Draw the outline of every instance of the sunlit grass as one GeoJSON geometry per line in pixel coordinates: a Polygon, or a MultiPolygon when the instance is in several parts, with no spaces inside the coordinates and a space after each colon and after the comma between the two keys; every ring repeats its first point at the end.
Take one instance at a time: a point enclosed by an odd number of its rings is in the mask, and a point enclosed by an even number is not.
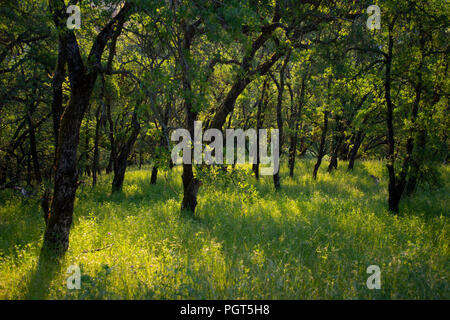
{"type": "Polygon", "coordinates": [[[233,185],[219,182],[213,186],[203,186],[199,193],[198,220],[179,216],[179,207],[182,195],[180,167],[160,175],[156,185],[150,185],[151,168],[131,169],[127,172],[123,193],[110,195],[111,176],[102,176],[97,189],[91,190],[88,182],[79,188],[69,248],[61,271],[55,274],[48,288],[36,288],[29,292],[29,282],[37,265],[44,227],[44,223],[37,200],[25,200],[9,191],[0,193],[0,298],[99,299],[362,299],[449,298],[449,276],[450,268],[448,198],[450,169],[442,167],[445,187],[434,191],[421,191],[414,196],[402,201],[400,217],[386,212],[387,182],[384,164],[379,161],[358,162],[353,173],[347,173],[344,163],[333,174],[327,174],[323,165],[316,182],[311,177],[313,162],[303,161],[297,165],[294,179],[287,177],[287,168],[282,167],[282,190],[275,193],[271,177],[263,177],[258,183],[250,176],[247,181],[256,187],[256,199],[250,202],[242,201],[242,191],[233,185]],[[81,290],[67,290],[65,269],[72,264],[80,265],[82,276],[81,290]],[[382,290],[369,290],[366,286],[368,265],[380,265],[382,290]],[[379,186],[370,178],[370,173],[381,178],[379,186]]]}

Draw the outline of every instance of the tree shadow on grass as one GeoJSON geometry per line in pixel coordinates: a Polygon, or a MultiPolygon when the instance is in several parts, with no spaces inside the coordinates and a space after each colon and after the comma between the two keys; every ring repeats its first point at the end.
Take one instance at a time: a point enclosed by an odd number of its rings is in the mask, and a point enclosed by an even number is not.
{"type": "MultiPolygon", "coordinates": [[[[444,185],[442,187],[430,189],[419,189],[414,193],[410,195],[403,194],[400,203],[400,209],[399,216],[411,215],[419,217],[426,220],[433,219],[442,215],[445,216],[449,216],[447,208],[448,206],[448,198],[447,194],[448,187],[444,185]]],[[[360,162],[355,164],[354,170],[348,173],[348,174],[360,177],[357,182],[361,189],[367,192],[373,192],[373,190],[380,192],[384,192],[385,196],[382,200],[382,204],[381,205],[387,209],[388,205],[388,182],[389,180],[384,162],[381,167],[382,172],[377,174],[377,170],[373,168],[368,167],[367,163],[360,162]],[[376,183],[372,175],[373,174],[379,179],[379,183],[376,183]]]]}
{"type": "Polygon", "coordinates": [[[62,265],[61,261],[51,257],[47,257],[41,254],[37,265],[36,269],[31,271],[31,276],[26,289],[26,293],[24,297],[27,300],[41,300],[46,299],[49,293],[50,285],[55,276],[61,272],[62,265]]]}
{"type": "Polygon", "coordinates": [[[0,218],[0,251],[2,251],[4,256],[11,256],[17,254],[17,249],[22,248],[28,244],[34,243],[40,239],[44,229],[44,221],[42,217],[39,205],[31,203],[23,203],[17,208],[21,211],[10,215],[4,216],[0,218]]]}

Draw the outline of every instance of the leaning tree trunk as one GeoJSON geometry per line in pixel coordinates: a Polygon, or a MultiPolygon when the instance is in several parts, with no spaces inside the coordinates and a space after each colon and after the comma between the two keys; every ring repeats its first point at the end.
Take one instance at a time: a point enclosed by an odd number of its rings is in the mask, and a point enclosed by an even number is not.
{"type": "Polygon", "coordinates": [[[353,170],[355,161],[358,153],[358,151],[364,139],[365,135],[362,131],[358,130],[354,139],[354,143],[350,153],[349,161],[347,170],[349,171],[353,170]]]}
{"type": "Polygon", "coordinates": [[[125,174],[127,166],[127,161],[130,154],[138,137],[140,130],[140,125],[137,117],[136,108],[133,113],[132,123],[133,127],[132,131],[130,136],[122,147],[117,158],[116,164],[114,167],[114,176],[112,184],[112,192],[117,192],[122,190],[125,174]]]}
{"type": "Polygon", "coordinates": [[[101,58],[107,43],[114,36],[119,36],[131,5],[126,3],[119,12],[102,30],[95,39],[85,65],[80,52],[74,32],[66,29],[66,9],[63,1],[49,0],[50,8],[56,28],[60,30],[59,39],[63,45],[59,48],[65,51],[71,87],[71,95],[69,103],[62,114],[59,126],[55,165],[55,179],[53,197],[48,212],[44,212],[46,227],[42,249],[42,257],[62,257],[67,250],[69,243],[69,234],[72,220],[76,191],[78,186],[77,153],[81,123],[87,108],[99,71],[98,67],[101,63],[101,58]]]}
{"type": "Polygon", "coordinates": [[[112,185],[112,191],[113,193],[117,192],[121,192],[123,184],[127,165],[128,154],[122,153],[121,152],[117,158],[117,163],[115,167],[114,168],[114,175],[112,185]]]}
{"type": "MultiPolygon", "coordinates": [[[[0,161],[0,185],[4,185],[6,183],[7,173],[7,168],[6,163],[8,162],[4,161],[0,161]]],[[[5,157],[5,159],[6,161],[7,157],[5,157]]]]}

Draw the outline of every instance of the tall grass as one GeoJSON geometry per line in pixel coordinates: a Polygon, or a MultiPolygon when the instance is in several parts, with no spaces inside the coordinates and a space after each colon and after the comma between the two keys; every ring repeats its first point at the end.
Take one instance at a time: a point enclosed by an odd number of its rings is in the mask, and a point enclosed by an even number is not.
{"type": "Polygon", "coordinates": [[[450,269],[448,200],[450,171],[447,166],[442,168],[446,186],[438,190],[424,191],[402,201],[400,217],[386,212],[387,180],[383,163],[378,161],[359,162],[352,173],[347,173],[343,163],[337,172],[328,175],[322,167],[316,182],[311,177],[313,162],[304,160],[297,165],[294,179],[287,177],[287,167],[282,167],[282,191],[274,192],[271,177],[263,177],[258,183],[250,175],[246,181],[255,186],[256,192],[252,201],[243,201],[242,189],[219,181],[214,185],[203,186],[199,193],[198,220],[180,216],[179,209],[182,194],[180,168],[161,174],[156,186],[150,184],[151,169],[129,169],[122,193],[110,195],[111,176],[102,176],[98,186],[92,191],[88,185],[81,185],[77,195],[70,246],[60,270],[51,276],[48,283],[40,287],[30,286],[38,262],[44,224],[38,201],[24,199],[10,191],[0,192],[0,299],[40,298],[55,299],[421,299],[449,298],[449,275],[450,269]],[[81,290],[68,290],[66,284],[68,265],[78,265],[82,271],[81,290]],[[381,269],[381,290],[369,290],[366,285],[368,265],[378,265],[381,269]],[[382,177],[378,186],[369,175],[382,177]]]}

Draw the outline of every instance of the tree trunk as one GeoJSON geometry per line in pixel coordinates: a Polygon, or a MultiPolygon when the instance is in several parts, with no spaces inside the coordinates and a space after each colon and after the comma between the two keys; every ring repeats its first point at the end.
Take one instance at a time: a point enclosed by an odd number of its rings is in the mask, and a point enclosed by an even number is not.
{"type": "MultiPolygon", "coordinates": [[[[419,173],[424,160],[424,156],[426,152],[426,148],[427,134],[426,130],[422,126],[418,131],[416,142],[415,150],[415,155],[412,159],[411,163],[411,167],[406,187],[406,194],[409,196],[413,194],[416,190],[418,182],[419,177],[419,173]]],[[[442,96],[436,93],[442,88],[436,85],[431,104],[434,105],[440,101],[441,97],[442,96]]],[[[422,76],[421,69],[423,64],[421,62],[419,72],[419,81],[418,85],[416,89],[416,98],[419,93],[422,89],[422,76]]],[[[417,115],[419,104],[420,103],[416,102],[417,108],[415,111],[413,108],[413,116],[417,117],[417,115]],[[414,116],[414,111],[417,113],[414,116]]],[[[423,53],[425,46],[424,40],[422,37],[421,46],[421,50],[423,53]]],[[[448,63],[447,66],[448,69],[448,63]]]]}
{"type": "Polygon", "coordinates": [[[151,184],[156,184],[157,180],[158,171],[158,167],[157,166],[153,166],[152,170],[151,179],[151,184]]]}
{"type": "MultiPolygon", "coordinates": [[[[58,56],[55,70],[52,82],[53,97],[52,104],[53,128],[54,137],[55,141],[55,154],[58,147],[58,138],[60,122],[63,110],[63,92],[62,88],[64,80],[66,76],[66,72],[65,67],[67,59],[66,42],[65,38],[60,38],[58,42],[58,56]]],[[[56,154],[55,157],[56,160],[56,154]]]]}
{"type": "MultiPolygon", "coordinates": [[[[185,94],[188,95],[192,93],[190,70],[191,66],[188,61],[189,61],[188,57],[191,52],[191,47],[192,41],[197,31],[198,24],[194,23],[190,25],[183,25],[183,29],[184,34],[180,48],[179,55],[179,63],[181,64],[182,74],[182,83],[185,94]]],[[[190,164],[184,163],[183,166],[183,172],[182,177],[184,193],[181,207],[181,211],[191,216],[195,216],[195,210],[197,203],[197,196],[198,190],[201,185],[200,181],[194,178],[193,172],[192,159],[190,164]]],[[[194,133],[195,122],[199,113],[194,110],[191,96],[184,96],[184,105],[186,113],[186,119],[187,129],[193,139],[194,133]]]]}
{"type": "Polygon", "coordinates": [[[27,171],[26,180],[27,186],[29,186],[31,185],[32,175],[31,155],[29,153],[26,157],[27,165],[26,167],[27,171]]]}
{"type": "Polygon", "coordinates": [[[181,212],[186,212],[190,215],[194,215],[197,202],[197,195],[200,185],[201,187],[201,182],[194,178],[191,164],[183,164],[183,173],[182,177],[184,190],[183,199],[181,207],[181,212]]]}
{"type": "MultiPolygon", "coordinates": [[[[282,106],[283,96],[285,84],[285,71],[290,58],[291,51],[289,51],[284,61],[279,73],[280,77],[279,84],[277,83],[278,90],[277,105],[276,109],[277,127],[279,131],[279,143],[280,157],[283,149],[284,136],[283,133],[283,127],[282,106]]],[[[281,188],[279,170],[273,176],[273,180],[275,189],[278,190],[281,188]]],[[[272,79],[276,82],[275,78],[272,79]]]]}
{"type": "MultiPolygon", "coordinates": [[[[242,72],[238,77],[228,92],[224,101],[220,109],[216,113],[209,127],[212,128],[216,128],[220,130],[223,126],[229,113],[233,111],[236,101],[239,96],[251,82],[253,78],[248,75],[255,69],[257,75],[261,76],[265,75],[276,62],[285,54],[284,50],[278,50],[266,61],[257,67],[253,66],[252,62],[257,51],[271,38],[272,34],[276,29],[281,16],[276,13],[273,18],[271,24],[263,28],[260,35],[254,41],[251,46],[251,50],[244,56],[240,65],[242,72]]],[[[279,12],[279,3],[275,2],[277,7],[276,12],[279,12]]]]}
{"type": "Polygon", "coordinates": [[[69,246],[69,234],[72,220],[76,191],[78,186],[77,155],[81,122],[85,113],[99,72],[98,65],[101,65],[101,58],[108,40],[115,35],[119,35],[131,6],[127,2],[122,8],[118,14],[105,26],[95,39],[87,60],[87,65],[84,65],[74,32],[66,29],[66,9],[63,1],[49,0],[50,8],[56,28],[60,30],[59,39],[63,44],[62,49],[67,55],[67,62],[71,87],[71,95],[69,103],[62,114],[58,132],[58,147],[56,151],[54,192],[50,212],[43,212],[46,218],[46,227],[42,249],[42,257],[62,257],[69,246]]]}
{"type": "MultiPolygon", "coordinates": [[[[301,120],[303,106],[306,89],[306,80],[307,74],[302,79],[299,99],[299,103],[298,110],[291,115],[294,117],[294,132],[291,138],[289,152],[289,175],[292,179],[294,176],[295,161],[297,152],[297,146],[298,134],[299,128],[302,128],[303,124],[301,120]]],[[[303,139],[302,141],[302,148],[303,146],[303,139]]],[[[291,97],[293,94],[291,92],[291,97]]]]}
{"type": "Polygon", "coordinates": [[[79,141],[79,134],[82,117],[87,106],[92,88],[85,86],[82,90],[78,90],[72,93],[71,100],[63,115],[60,123],[59,138],[56,163],[55,180],[53,199],[51,205],[51,209],[47,223],[47,227],[44,236],[44,242],[42,248],[44,255],[50,254],[63,255],[68,248],[70,227],[71,227],[75,196],[78,185],[77,180],[78,176],[77,165],[77,149],[79,141]]]}
{"type": "Polygon", "coordinates": [[[313,179],[315,180],[317,179],[317,175],[318,169],[319,169],[323,158],[325,154],[325,148],[326,138],[328,127],[328,116],[329,112],[328,111],[324,111],[324,126],[322,131],[319,149],[319,151],[316,163],[314,167],[313,174],[313,179]]]}
{"type": "Polygon", "coordinates": [[[330,174],[333,170],[337,170],[338,164],[338,153],[344,139],[343,127],[342,126],[341,119],[338,117],[336,117],[337,125],[336,131],[334,139],[334,144],[332,150],[330,162],[327,170],[330,174]]]}
{"type": "Polygon", "coordinates": [[[34,172],[35,178],[38,184],[42,183],[42,179],[41,172],[38,157],[36,144],[35,129],[32,119],[31,115],[31,111],[30,110],[27,114],[27,119],[29,126],[30,131],[29,135],[30,143],[30,148],[33,165],[34,172]]]}
{"type": "Polygon", "coordinates": [[[137,116],[136,109],[137,105],[133,113],[132,123],[133,127],[132,131],[130,136],[122,147],[117,158],[116,164],[114,167],[114,176],[112,186],[112,192],[117,192],[122,190],[123,183],[127,166],[127,161],[130,154],[138,137],[140,130],[140,125],[137,116]]]}
{"type": "Polygon", "coordinates": [[[87,121],[85,123],[85,139],[84,146],[85,150],[83,155],[84,157],[84,174],[89,177],[90,176],[89,159],[89,143],[90,139],[89,134],[89,122],[90,124],[89,117],[89,111],[87,111],[88,113],[87,121]]]}
{"type": "Polygon", "coordinates": [[[111,150],[109,157],[108,164],[106,168],[106,174],[110,174],[113,171],[114,163],[116,160],[113,158],[115,157],[113,151],[111,150]]]}
{"type": "Polygon", "coordinates": [[[111,106],[110,99],[108,95],[105,96],[106,100],[105,101],[106,107],[107,119],[109,126],[108,136],[110,141],[111,150],[108,165],[106,169],[106,173],[108,174],[112,172],[115,168],[117,165],[117,158],[116,143],[114,135],[114,124],[111,113],[111,106]]]}
{"type": "Polygon", "coordinates": [[[388,175],[389,179],[388,186],[388,207],[390,211],[396,214],[399,212],[399,203],[403,192],[404,186],[401,180],[397,182],[394,165],[395,161],[395,142],[393,124],[393,112],[394,106],[391,99],[391,72],[392,60],[393,38],[392,33],[394,22],[389,25],[389,34],[388,53],[386,58],[385,79],[385,99],[387,107],[386,121],[387,127],[387,140],[388,144],[387,163],[388,175]]]}
{"type": "Polygon", "coordinates": [[[300,151],[299,157],[302,158],[306,153],[309,147],[306,143],[305,140],[305,136],[302,136],[300,139],[300,148],[298,149],[300,149],[299,153],[300,151]]]}
{"type": "Polygon", "coordinates": [[[292,179],[294,176],[295,161],[297,149],[298,129],[298,123],[294,132],[290,138],[289,157],[289,175],[292,179]]]}
{"type": "Polygon", "coordinates": [[[7,171],[6,161],[7,157],[5,157],[5,161],[1,161],[0,164],[0,185],[4,185],[6,183],[7,173],[8,169],[7,171]]]}
{"type": "Polygon", "coordinates": [[[101,120],[102,119],[101,114],[101,105],[100,105],[97,110],[96,115],[96,124],[94,142],[94,151],[92,169],[93,180],[92,181],[92,186],[95,187],[97,182],[97,177],[99,161],[99,147],[100,133],[100,129],[102,125],[101,120]]]}
{"type": "Polygon", "coordinates": [[[423,157],[425,153],[426,144],[427,136],[425,130],[419,130],[416,146],[416,153],[415,151],[416,156],[412,158],[410,171],[409,176],[406,187],[406,195],[410,196],[416,191],[419,175],[423,157]]]}
{"type": "MultiPolygon", "coordinates": [[[[394,213],[399,213],[399,203],[405,190],[407,177],[413,155],[414,145],[414,139],[412,135],[407,139],[406,146],[406,152],[398,178],[395,174],[394,167],[394,152],[395,144],[393,126],[393,104],[391,100],[391,73],[393,41],[392,33],[393,23],[389,27],[389,38],[388,55],[386,61],[385,97],[387,105],[388,146],[389,150],[388,156],[389,190],[389,198],[388,202],[390,211],[394,213]]],[[[425,46],[424,37],[422,36],[420,41],[421,47],[421,62],[420,62],[417,70],[418,82],[415,86],[415,98],[412,106],[411,115],[411,121],[414,126],[417,119],[418,111],[420,103],[423,86],[422,71],[424,59],[423,51],[425,46]]],[[[421,29],[419,28],[420,35],[422,35],[421,29]]]]}
{"type": "Polygon", "coordinates": [[[119,192],[122,190],[127,164],[127,158],[126,158],[121,155],[117,158],[117,164],[114,169],[114,175],[112,185],[112,193],[119,192]]]}
{"type": "Polygon", "coordinates": [[[256,160],[254,164],[252,165],[252,169],[255,175],[256,180],[259,180],[259,166],[260,162],[259,153],[259,129],[261,129],[263,121],[263,115],[266,103],[265,104],[264,98],[267,85],[267,78],[266,78],[263,83],[263,87],[262,87],[260,99],[259,99],[257,107],[256,140],[256,160]]]}
{"type": "Polygon", "coordinates": [[[360,147],[365,136],[362,131],[358,130],[354,139],[354,144],[350,152],[349,162],[348,165],[348,169],[346,170],[350,171],[353,170],[357,154],[360,147]]]}

